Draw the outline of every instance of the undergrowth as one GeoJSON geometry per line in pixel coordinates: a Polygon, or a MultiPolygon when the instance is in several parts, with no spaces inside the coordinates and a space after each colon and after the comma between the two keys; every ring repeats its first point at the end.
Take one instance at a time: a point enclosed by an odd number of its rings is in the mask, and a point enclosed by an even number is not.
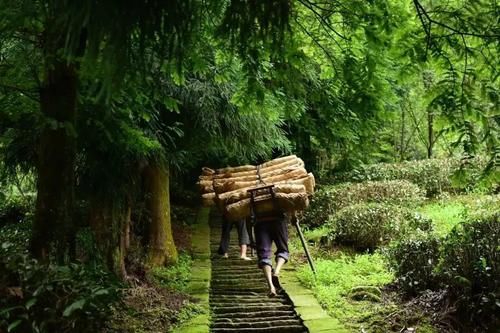
{"type": "Polygon", "coordinates": [[[191,268],[193,260],[189,254],[182,252],[179,256],[178,262],[173,265],[166,267],[156,267],[151,270],[150,275],[151,279],[161,287],[180,292],[185,292],[190,278],[191,273],[191,268]]]}
{"type": "Polygon", "coordinates": [[[384,287],[394,281],[394,277],[387,267],[385,257],[379,253],[372,254],[358,254],[351,256],[341,254],[337,259],[319,259],[315,261],[317,273],[315,277],[308,266],[304,265],[299,269],[298,276],[301,282],[313,291],[321,305],[334,317],[338,319],[350,330],[354,332],[400,332],[401,327],[417,326],[419,332],[430,333],[435,331],[421,312],[406,311],[393,296],[384,291],[384,287]]]}

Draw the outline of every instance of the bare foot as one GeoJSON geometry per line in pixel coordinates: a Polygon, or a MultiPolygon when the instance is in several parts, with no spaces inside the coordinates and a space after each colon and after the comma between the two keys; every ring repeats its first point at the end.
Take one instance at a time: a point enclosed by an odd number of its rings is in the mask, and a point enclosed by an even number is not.
{"type": "Polygon", "coordinates": [[[271,298],[276,297],[277,295],[276,289],[274,287],[274,286],[270,288],[270,291],[268,295],[271,298]]]}
{"type": "Polygon", "coordinates": [[[278,275],[274,274],[272,276],[272,282],[276,289],[276,290],[281,291],[283,289],[280,283],[278,275]]]}
{"type": "Polygon", "coordinates": [[[240,256],[240,259],[245,260],[249,261],[247,260],[253,260],[251,258],[246,256],[242,256],[241,258],[240,256]]]}

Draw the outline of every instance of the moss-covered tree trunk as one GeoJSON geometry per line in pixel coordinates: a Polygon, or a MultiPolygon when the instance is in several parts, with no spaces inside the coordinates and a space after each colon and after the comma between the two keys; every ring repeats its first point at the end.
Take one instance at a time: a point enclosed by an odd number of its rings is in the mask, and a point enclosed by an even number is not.
{"type": "Polygon", "coordinates": [[[170,213],[169,176],[169,169],[156,164],[149,164],[144,171],[144,180],[146,196],[146,206],[149,213],[150,223],[148,230],[148,265],[151,267],[160,266],[177,261],[178,254],[174,241],[172,233],[170,213]]]}
{"type": "Polygon", "coordinates": [[[125,264],[125,259],[127,247],[127,241],[131,210],[129,205],[117,204],[113,204],[112,199],[92,199],[90,206],[90,225],[94,235],[97,245],[106,264],[109,270],[113,272],[120,278],[124,280],[127,276],[125,264]]]}
{"type": "Polygon", "coordinates": [[[73,224],[74,188],[74,176],[76,145],[76,135],[74,134],[76,111],[77,76],[75,66],[61,61],[55,61],[47,68],[46,75],[40,94],[41,111],[44,118],[44,123],[40,138],[38,149],[38,173],[36,209],[31,244],[32,253],[35,257],[43,260],[47,260],[50,249],[55,245],[57,256],[60,262],[66,257],[74,232],[73,224]]]}

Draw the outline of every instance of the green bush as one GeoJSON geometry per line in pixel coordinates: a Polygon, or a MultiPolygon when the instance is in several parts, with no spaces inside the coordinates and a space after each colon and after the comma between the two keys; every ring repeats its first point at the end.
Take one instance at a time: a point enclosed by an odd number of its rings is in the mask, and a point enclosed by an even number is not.
{"type": "Polygon", "coordinates": [[[486,164],[484,159],[480,158],[474,158],[464,165],[459,159],[430,159],[415,161],[408,161],[400,163],[382,163],[363,166],[357,169],[345,173],[341,173],[333,177],[330,181],[335,183],[340,182],[360,182],[378,180],[406,180],[418,185],[420,188],[424,189],[428,197],[433,197],[443,192],[449,192],[469,190],[474,189],[477,185],[481,176],[481,172],[484,168],[486,164]],[[457,179],[454,183],[453,179],[457,179]]]}
{"type": "Polygon", "coordinates": [[[304,218],[305,222],[311,226],[316,226],[320,225],[326,221],[330,215],[339,210],[350,205],[365,202],[370,202],[405,205],[412,205],[422,202],[424,199],[423,193],[418,186],[403,180],[398,180],[394,181],[369,181],[361,183],[347,183],[334,186],[324,186],[317,191],[312,200],[310,207],[306,210],[304,218]]]}
{"type": "Polygon", "coordinates": [[[469,316],[465,319],[480,322],[485,322],[489,320],[499,321],[498,310],[500,302],[500,213],[497,208],[496,212],[491,212],[481,217],[475,217],[469,221],[458,224],[445,239],[442,252],[439,270],[449,289],[451,294],[457,301],[456,306],[461,316],[469,316]]]}
{"type": "Polygon", "coordinates": [[[459,201],[464,205],[465,209],[464,215],[468,216],[469,220],[480,219],[485,216],[489,215],[493,212],[498,211],[500,206],[500,193],[495,195],[481,195],[465,196],[460,198],[459,201]]]}
{"type": "Polygon", "coordinates": [[[435,286],[437,279],[436,275],[434,271],[439,259],[439,239],[428,234],[420,233],[418,235],[400,240],[392,244],[388,251],[388,255],[390,264],[395,273],[398,285],[407,293],[414,295],[424,290],[429,289],[435,286]]]}
{"type": "Polygon", "coordinates": [[[191,256],[185,253],[181,253],[179,256],[179,260],[175,264],[168,267],[157,267],[153,269],[150,273],[151,279],[160,285],[160,286],[177,291],[181,292],[186,290],[188,282],[191,276],[191,272],[192,260],[191,256]]]}
{"type": "Polygon", "coordinates": [[[0,253],[0,331],[5,332],[97,332],[109,313],[110,304],[117,299],[117,286],[107,272],[97,268],[74,264],[66,266],[44,265],[38,263],[26,255],[12,254],[9,243],[2,243],[0,253]]]}
{"type": "Polygon", "coordinates": [[[7,249],[9,253],[27,253],[28,251],[32,230],[32,219],[27,219],[18,223],[13,224],[9,224],[0,228],[0,245],[4,248],[0,249],[0,254],[6,255],[7,249]]]}
{"type": "Polygon", "coordinates": [[[0,226],[10,223],[14,223],[19,222],[23,220],[28,216],[32,216],[34,208],[34,198],[30,196],[13,195],[5,196],[5,194],[3,200],[0,200],[0,226]]]}
{"type": "Polygon", "coordinates": [[[396,206],[370,203],[368,204],[363,203],[347,207],[330,216],[328,223],[330,240],[340,244],[352,246],[358,249],[373,249],[408,232],[410,223],[407,219],[408,216],[406,212],[396,206]]]}
{"type": "Polygon", "coordinates": [[[301,283],[312,289],[315,295],[326,310],[341,322],[350,324],[349,331],[360,332],[362,327],[366,327],[368,321],[372,322],[378,318],[380,311],[378,304],[381,295],[380,288],[393,281],[393,274],[387,269],[385,258],[379,253],[372,254],[358,254],[354,256],[342,256],[333,260],[319,259],[315,262],[316,266],[316,274],[313,274],[308,265],[303,265],[298,272],[298,276],[301,283]]]}

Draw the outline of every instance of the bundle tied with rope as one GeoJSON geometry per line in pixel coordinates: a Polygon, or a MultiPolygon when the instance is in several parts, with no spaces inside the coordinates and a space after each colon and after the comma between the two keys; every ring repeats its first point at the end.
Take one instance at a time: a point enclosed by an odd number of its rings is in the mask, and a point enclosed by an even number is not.
{"type": "Polygon", "coordinates": [[[239,220],[250,216],[251,210],[250,190],[264,186],[273,185],[274,201],[268,191],[257,192],[255,199],[259,204],[256,208],[260,214],[273,209],[275,202],[283,211],[292,212],[305,210],[309,203],[309,196],[313,194],[315,185],[315,180],[312,173],[307,173],[302,160],[294,155],[274,159],[256,166],[248,165],[218,169],[202,168],[202,172],[197,183],[202,194],[202,201],[204,206],[211,206],[215,205],[231,220],[239,220]]]}

